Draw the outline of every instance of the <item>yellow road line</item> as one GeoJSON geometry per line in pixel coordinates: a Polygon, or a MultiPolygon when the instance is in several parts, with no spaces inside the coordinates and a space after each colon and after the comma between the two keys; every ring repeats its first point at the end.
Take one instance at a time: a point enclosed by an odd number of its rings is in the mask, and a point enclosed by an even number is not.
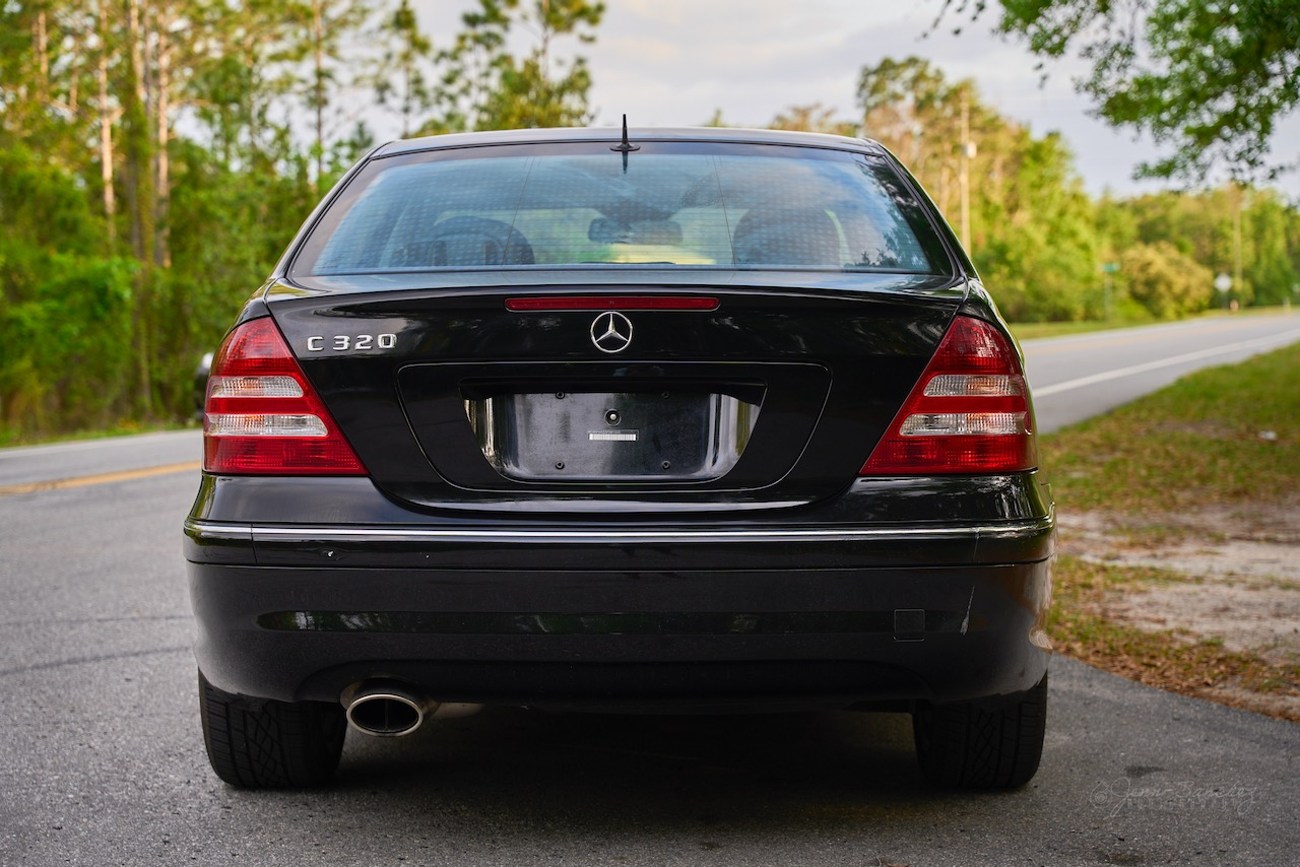
{"type": "Polygon", "coordinates": [[[15,495],[42,491],[82,487],[199,470],[202,462],[193,461],[131,470],[114,472],[0,487],[0,496],[15,495]]]}

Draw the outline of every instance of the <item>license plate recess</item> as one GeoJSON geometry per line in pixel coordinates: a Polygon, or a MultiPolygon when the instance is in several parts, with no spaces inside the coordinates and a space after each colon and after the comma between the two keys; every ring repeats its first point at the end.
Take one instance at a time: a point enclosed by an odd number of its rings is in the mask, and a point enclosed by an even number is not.
{"type": "Polygon", "coordinates": [[[762,386],[734,386],[724,390],[698,386],[662,387],[615,391],[562,390],[466,395],[465,411],[484,457],[502,476],[521,481],[708,481],[724,475],[740,460],[761,411],[762,386]]]}

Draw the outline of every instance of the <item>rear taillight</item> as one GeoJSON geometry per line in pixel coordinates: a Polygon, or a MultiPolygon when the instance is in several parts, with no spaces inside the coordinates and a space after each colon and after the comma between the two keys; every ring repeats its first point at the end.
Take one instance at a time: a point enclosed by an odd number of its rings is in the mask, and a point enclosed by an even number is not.
{"type": "Polygon", "coordinates": [[[211,473],[290,475],[366,475],[365,469],[313,389],[271,318],[259,318],[243,323],[228,335],[214,358],[206,394],[204,426],[204,470],[211,473]]]}
{"type": "Polygon", "coordinates": [[[1037,461],[1026,381],[1017,355],[1009,340],[991,324],[975,318],[957,316],[923,374],[859,475],[899,475],[967,473],[980,474],[1008,472],[1032,469],[1037,461]]]}

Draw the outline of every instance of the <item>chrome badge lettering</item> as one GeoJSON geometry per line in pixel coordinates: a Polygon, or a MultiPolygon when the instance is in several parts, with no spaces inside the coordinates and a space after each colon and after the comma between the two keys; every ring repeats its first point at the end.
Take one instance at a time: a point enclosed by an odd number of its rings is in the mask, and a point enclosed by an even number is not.
{"type": "Polygon", "coordinates": [[[390,350],[396,347],[397,337],[396,333],[381,333],[376,334],[342,335],[317,335],[309,336],[306,341],[306,349],[310,352],[363,352],[377,350],[390,350]]]}

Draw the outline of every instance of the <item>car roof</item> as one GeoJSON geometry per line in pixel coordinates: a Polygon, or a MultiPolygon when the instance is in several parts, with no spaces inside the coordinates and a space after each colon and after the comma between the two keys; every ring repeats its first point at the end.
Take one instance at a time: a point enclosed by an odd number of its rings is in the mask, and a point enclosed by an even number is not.
{"type": "MultiPolygon", "coordinates": [[[[729,142],[846,149],[884,153],[883,147],[873,140],[818,133],[722,127],[637,127],[628,129],[629,141],[686,142],[729,142]]],[[[621,127],[589,127],[584,128],[534,129],[459,133],[431,136],[390,142],[376,149],[372,156],[379,157],[434,149],[513,144],[621,141],[621,127]]]]}

